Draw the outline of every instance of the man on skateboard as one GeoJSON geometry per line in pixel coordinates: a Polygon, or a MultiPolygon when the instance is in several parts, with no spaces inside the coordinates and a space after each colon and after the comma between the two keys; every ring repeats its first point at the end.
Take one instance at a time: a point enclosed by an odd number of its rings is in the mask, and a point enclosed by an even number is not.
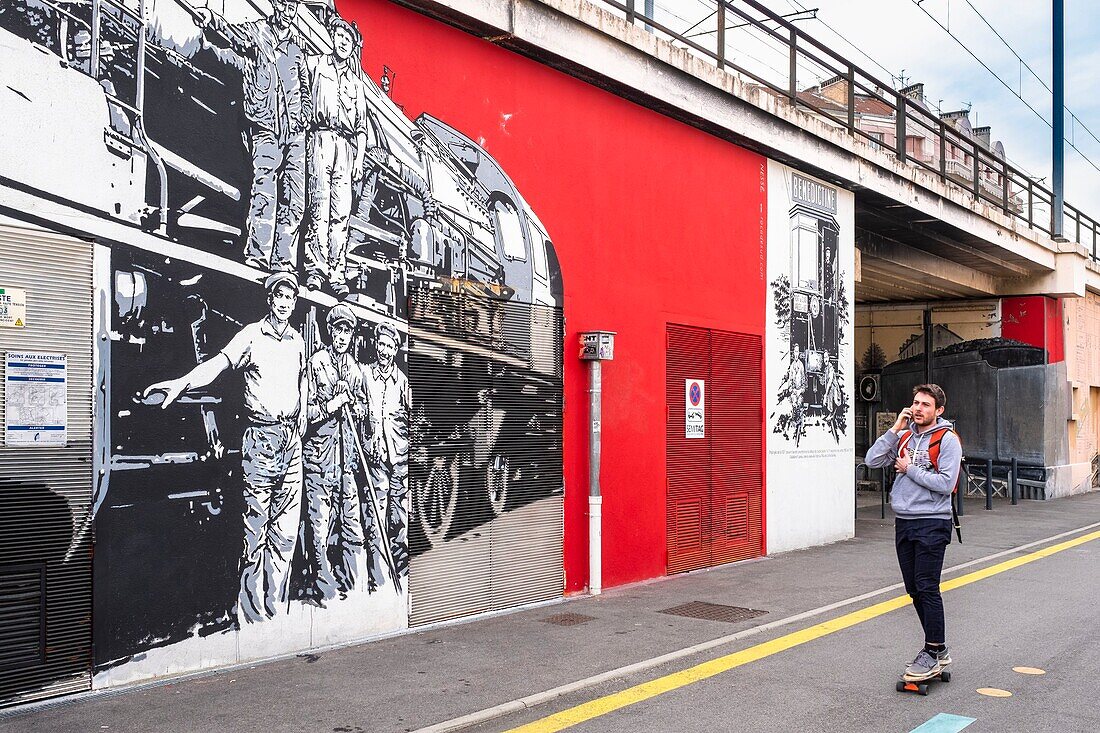
{"type": "Polygon", "coordinates": [[[901,411],[892,428],[879,438],[867,453],[865,463],[876,469],[893,464],[897,472],[891,491],[891,505],[895,515],[896,550],[906,590],[911,597],[925,635],[925,644],[902,676],[905,682],[919,682],[939,676],[951,661],[945,641],[944,609],[940,589],[940,579],[946,547],[951,542],[952,522],[952,495],[958,481],[962,454],[961,444],[950,423],[942,418],[946,400],[943,390],[936,384],[925,384],[914,387],[912,406],[901,411]]]}

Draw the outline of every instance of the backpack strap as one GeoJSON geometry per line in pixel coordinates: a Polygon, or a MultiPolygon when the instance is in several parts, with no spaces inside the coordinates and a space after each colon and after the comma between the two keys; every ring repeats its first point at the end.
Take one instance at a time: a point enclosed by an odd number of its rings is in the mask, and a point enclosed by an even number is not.
{"type": "MultiPolygon", "coordinates": [[[[960,443],[961,449],[961,440],[952,425],[944,425],[934,429],[938,434],[929,444],[929,459],[938,471],[938,456],[939,450],[935,451],[935,458],[932,457],[932,449],[939,446],[948,433],[955,434],[956,438],[960,443]]],[[[951,498],[952,523],[960,544],[962,543],[961,528],[958,512],[958,489],[962,472],[962,460],[960,459],[959,473],[952,491],[951,498]]],[[[910,428],[898,455],[905,455],[905,450],[910,437],[914,434],[910,428]]]]}

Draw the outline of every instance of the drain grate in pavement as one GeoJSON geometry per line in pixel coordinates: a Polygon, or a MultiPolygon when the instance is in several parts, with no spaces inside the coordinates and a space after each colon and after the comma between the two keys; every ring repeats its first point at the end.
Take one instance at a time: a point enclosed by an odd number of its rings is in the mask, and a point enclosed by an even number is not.
{"type": "Polygon", "coordinates": [[[586,623],[595,619],[595,617],[574,613],[564,613],[540,619],[541,621],[561,626],[573,626],[586,623]]]}
{"type": "Polygon", "coordinates": [[[691,602],[660,611],[662,613],[700,619],[734,623],[758,617],[764,615],[769,612],[758,610],[699,601],[691,602]]]}

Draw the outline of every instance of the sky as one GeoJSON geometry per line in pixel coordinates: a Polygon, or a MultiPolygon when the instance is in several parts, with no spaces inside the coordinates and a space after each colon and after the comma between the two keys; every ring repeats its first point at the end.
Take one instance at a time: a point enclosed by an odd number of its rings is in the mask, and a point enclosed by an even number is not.
{"type": "MultiPolygon", "coordinates": [[[[920,6],[913,0],[761,0],[773,12],[786,15],[805,8],[818,9],[817,18],[796,21],[802,30],[887,83],[899,84],[897,77],[903,76],[908,84],[924,82],[926,99],[946,112],[971,107],[970,118],[974,126],[991,125],[993,140],[1002,140],[1009,160],[1049,186],[1051,181],[1052,129],[969,54],[927,14],[939,20],[1049,122],[1051,118],[1051,82],[1052,2],[1028,0],[921,0],[920,6]],[[1042,84],[988,28],[971,6],[979,11],[1042,80],[1042,84]]],[[[1100,0],[1065,0],[1065,67],[1066,105],[1078,121],[1066,116],[1066,134],[1097,167],[1066,144],[1066,201],[1100,220],[1100,144],[1084,128],[1100,136],[1100,44],[1094,42],[1100,32],[1100,0]]],[[[778,48],[767,49],[743,30],[728,32],[730,50],[746,68],[755,68],[767,77],[786,77],[786,63],[778,48]]],[[[678,30],[710,16],[715,7],[713,0],[656,0],[657,19],[678,30]]],[[[700,25],[695,32],[715,28],[713,17],[700,25]]],[[[799,73],[812,80],[815,70],[808,67],[799,73]]],[[[700,36],[701,43],[713,36],[700,36]]]]}

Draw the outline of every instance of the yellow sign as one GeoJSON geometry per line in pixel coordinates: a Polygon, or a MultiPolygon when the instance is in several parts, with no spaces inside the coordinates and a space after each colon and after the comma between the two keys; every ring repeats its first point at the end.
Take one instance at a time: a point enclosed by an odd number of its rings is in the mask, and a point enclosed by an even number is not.
{"type": "Polygon", "coordinates": [[[0,287],[0,327],[12,327],[21,328],[25,326],[26,316],[26,295],[24,290],[12,288],[0,287]]]}

